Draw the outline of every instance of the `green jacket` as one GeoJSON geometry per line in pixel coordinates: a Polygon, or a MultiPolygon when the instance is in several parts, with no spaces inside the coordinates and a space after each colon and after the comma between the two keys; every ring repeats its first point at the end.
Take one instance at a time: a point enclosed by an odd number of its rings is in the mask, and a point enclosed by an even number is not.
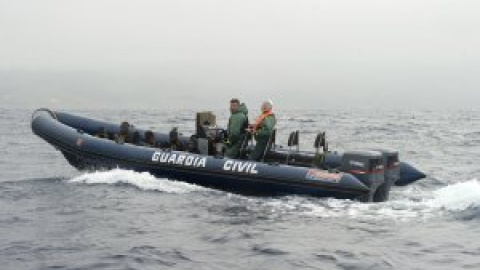
{"type": "Polygon", "coordinates": [[[268,140],[272,134],[275,128],[276,123],[276,119],[274,114],[271,115],[266,117],[263,121],[260,128],[256,131],[255,138],[258,142],[258,140],[268,140]]]}
{"type": "Polygon", "coordinates": [[[229,119],[228,128],[228,140],[230,144],[235,144],[240,142],[243,141],[244,137],[246,133],[245,129],[248,127],[248,110],[245,104],[242,103],[239,108],[239,110],[231,115],[229,119]]]}

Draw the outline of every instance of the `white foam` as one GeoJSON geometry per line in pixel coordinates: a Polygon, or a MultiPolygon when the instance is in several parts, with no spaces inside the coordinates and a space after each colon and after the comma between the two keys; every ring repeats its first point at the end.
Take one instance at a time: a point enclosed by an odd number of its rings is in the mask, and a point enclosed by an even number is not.
{"type": "Polygon", "coordinates": [[[146,172],[140,173],[130,170],[114,169],[109,171],[98,171],[90,173],[86,173],[69,180],[67,182],[76,183],[81,183],[93,185],[98,184],[108,184],[112,185],[117,184],[126,184],[134,186],[142,190],[153,191],[158,191],[168,193],[181,194],[201,190],[204,188],[191,184],[164,179],[157,178],[146,172]]]}
{"type": "Polygon", "coordinates": [[[271,209],[271,212],[290,214],[297,214],[317,217],[328,218],[348,217],[354,219],[381,220],[387,218],[398,220],[408,220],[422,218],[430,218],[438,216],[447,215],[452,212],[456,212],[460,213],[474,207],[480,207],[480,183],[476,180],[471,180],[466,182],[450,185],[435,191],[418,189],[418,187],[411,187],[400,190],[394,190],[393,199],[387,202],[381,203],[363,203],[355,201],[332,199],[318,199],[294,196],[281,199],[273,199],[262,201],[255,200],[255,204],[261,207],[271,209]]]}
{"type": "MultiPolygon", "coordinates": [[[[230,194],[229,195],[251,206],[252,211],[265,211],[285,215],[298,214],[326,218],[346,217],[356,219],[379,219],[392,218],[398,220],[409,220],[413,218],[429,218],[444,215],[453,212],[460,212],[476,207],[480,207],[480,182],[475,179],[469,181],[450,185],[434,191],[426,190],[416,186],[393,190],[392,200],[382,203],[363,203],[355,201],[332,199],[322,199],[310,197],[290,196],[281,198],[247,197],[230,194]]],[[[127,170],[115,169],[110,171],[87,173],[67,181],[74,183],[95,184],[126,184],[134,186],[142,190],[148,190],[179,194],[187,193],[206,189],[205,188],[181,182],[157,178],[148,173],[140,173],[127,170]]]]}
{"type": "Polygon", "coordinates": [[[441,189],[434,192],[434,199],[427,202],[428,205],[432,207],[442,208],[448,211],[463,211],[475,207],[480,207],[480,182],[475,179],[467,182],[454,184],[441,189]]]}

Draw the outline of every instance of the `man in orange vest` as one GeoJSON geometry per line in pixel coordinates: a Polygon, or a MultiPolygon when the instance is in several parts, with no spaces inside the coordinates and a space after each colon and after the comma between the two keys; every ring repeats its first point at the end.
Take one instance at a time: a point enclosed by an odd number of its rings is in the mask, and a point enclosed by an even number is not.
{"type": "Polygon", "coordinates": [[[276,123],[276,119],[273,110],[273,101],[266,101],[262,103],[261,109],[262,113],[256,120],[254,124],[249,125],[248,131],[254,136],[256,141],[256,145],[249,157],[250,160],[260,161],[264,154],[267,147],[269,147],[269,141],[274,131],[276,123]]]}

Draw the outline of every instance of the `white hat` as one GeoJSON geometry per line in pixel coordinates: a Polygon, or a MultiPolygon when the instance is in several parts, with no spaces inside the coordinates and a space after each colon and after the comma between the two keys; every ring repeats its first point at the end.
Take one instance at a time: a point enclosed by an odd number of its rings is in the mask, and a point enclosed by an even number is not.
{"type": "Polygon", "coordinates": [[[272,109],[274,105],[274,102],[273,101],[269,99],[269,100],[263,102],[262,105],[266,105],[269,109],[272,109]]]}

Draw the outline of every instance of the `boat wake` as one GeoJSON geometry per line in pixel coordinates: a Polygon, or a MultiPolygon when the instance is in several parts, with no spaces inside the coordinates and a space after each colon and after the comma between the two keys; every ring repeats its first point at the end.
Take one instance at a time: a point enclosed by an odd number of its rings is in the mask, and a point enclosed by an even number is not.
{"type": "MultiPolygon", "coordinates": [[[[274,216],[297,215],[321,218],[333,218],[346,217],[354,219],[372,220],[391,219],[409,221],[407,220],[422,218],[427,219],[440,216],[453,216],[462,218],[475,219],[480,218],[480,181],[474,179],[469,181],[450,185],[433,191],[418,186],[414,186],[393,190],[390,201],[382,203],[374,203],[368,204],[349,200],[329,199],[324,199],[302,196],[291,196],[270,198],[260,197],[248,197],[226,193],[218,194],[227,194],[231,203],[245,205],[249,211],[267,212],[274,216]]],[[[183,194],[198,191],[204,191],[209,189],[187,183],[164,179],[159,179],[148,173],[140,173],[127,170],[115,169],[108,171],[99,171],[83,174],[67,181],[71,183],[77,183],[91,185],[101,184],[114,185],[129,185],[145,191],[155,191],[172,194],[183,194]]]]}
{"type": "Polygon", "coordinates": [[[282,216],[286,214],[292,214],[320,218],[348,218],[366,220],[377,220],[392,219],[402,221],[429,219],[434,217],[451,216],[462,219],[480,219],[480,182],[475,179],[466,182],[450,185],[434,191],[430,190],[422,190],[417,187],[410,187],[399,190],[395,190],[390,201],[382,203],[372,203],[368,204],[349,200],[329,199],[323,199],[295,196],[290,196],[283,198],[274,198],[266,200],[259,198],[243,198],[249,201],[248,204],[260,208],[262,212],[268,212],[282,216]]]}
{"type": "Polygon", "coordinates": [[[181,194],[204,190],[204,188],[191,184],[165,179],[159,179],[146,172],[141,173],[128,170],[114,169],[109,171],[98,171],[90,173],[86,173],[69,180],[70,183],[79,183],[91,185],[101,184],[116,185],[120,184],[133,186],[141,190],[150,191],[155,191],[173,194],[181,194]]]}
{"type": "Polygon", "coordinates": [[[434,192],[434,198],[427,202],[428,205],[450,211],[454,212],[461,211],[468,209],[480,207],[480,182],[475,179],[470,181],[447,186],[447,187],[441,189],[434,192]]]}

